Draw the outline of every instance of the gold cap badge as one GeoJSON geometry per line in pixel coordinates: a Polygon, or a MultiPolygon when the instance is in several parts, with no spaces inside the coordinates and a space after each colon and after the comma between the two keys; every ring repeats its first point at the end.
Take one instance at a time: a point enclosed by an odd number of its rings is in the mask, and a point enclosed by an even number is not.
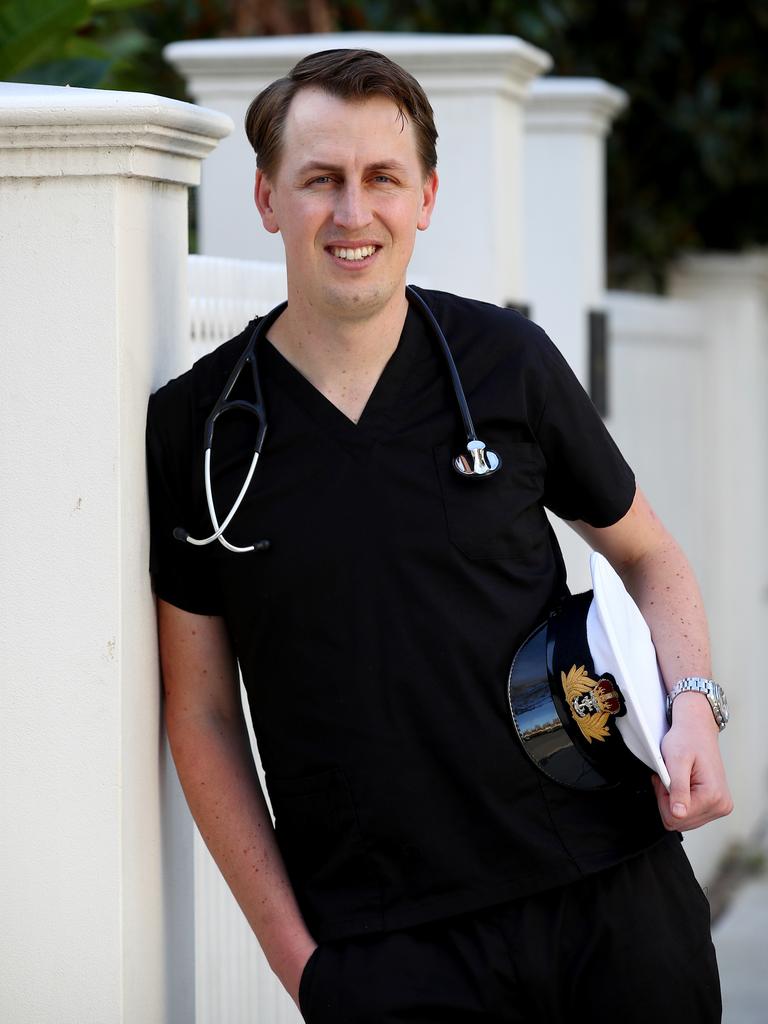
{"type": "Polygon", "coordinates": [[[602,742],[610,736],[610,730],[607,724],[611,716],[615,716],[621,713],[621,696],[612,677],[606,676],[592,681],[584,665],[578,667],[573,665],[567,674],[561,671],[561,680],[566,700],[573,718],[587,742],[591,743],[593,739],[602,742]]]}

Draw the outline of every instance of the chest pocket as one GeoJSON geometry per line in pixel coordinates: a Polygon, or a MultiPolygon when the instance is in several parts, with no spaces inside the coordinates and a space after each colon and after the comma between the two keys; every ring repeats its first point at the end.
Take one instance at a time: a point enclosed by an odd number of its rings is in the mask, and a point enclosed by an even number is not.
{"type": "Polygon", "coordinates": [[[544,474],[544,459],[537,445],[529,442],[508,442],[504,447],[489,442],[489,447],[499,454],[502,464],[497,473],[486,479],[463,478],[453,469],[452,460],[454,454],[447,444],[433,449],[450,540],[466,557],[473,559],[516,559],[524,562],[535,557],[546,535],[546,519],[541,503],[544,474]]]}

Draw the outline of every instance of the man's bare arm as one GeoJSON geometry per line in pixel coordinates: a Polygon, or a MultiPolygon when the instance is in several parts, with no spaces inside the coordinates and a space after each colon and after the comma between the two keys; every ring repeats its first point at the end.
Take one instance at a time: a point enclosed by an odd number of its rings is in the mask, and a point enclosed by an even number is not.
{"type": "Polygon", "coordinates": [[[208,847],[258,939],[273,970],[298,1006],[298,990],[302,969],[316,945],[303,920],[276,841],[274,830],[253,760],[241,702],[238,673],[224,622],[220,618],[190,614],[158,599],[158,622],[164,693],[164,717],[174,761],[190,810],[208,847]]]}
{"type": "MultiPolygon", "coordinates": [[[[629,512],[616,524],[600,530],[580,521],[569,524],[595,549],[606,557],[620,576],[649,624],[667,691],[682,677],[712,675],[708,630],[702,599],[693,571],[679,545],[656,516],[639,488],[629,512]]],[[[673,710],[673,723],[662,744],[662,753],[671,777],[671,790],[668,794],[658,778],[653,777],[660,813],[667,829],[689,830],[730,812],[733,807],[719,750],[718,729],[705,695],[693,692],[677,696],[673,710]]]]}

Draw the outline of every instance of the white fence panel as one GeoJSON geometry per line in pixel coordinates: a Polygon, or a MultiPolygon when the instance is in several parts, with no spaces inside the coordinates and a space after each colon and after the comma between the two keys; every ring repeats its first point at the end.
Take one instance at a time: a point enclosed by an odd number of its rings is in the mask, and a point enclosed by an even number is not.
{"type": "MultiPolygon", "coordinates": [[[[299,1024],[301,1018],[292,1001],[272,973],[257,941],[196,828],[195,830],[194,872],[195,876],[196,1024],[299,1024]]],[[[189,256],[190,340],[193,360],[198,358],[241,331],[251,319],[266,312],[285,299],[287,294],[284,264],[194,256],[189,256]]],[[[244,694],[241,690],[256,765],[266,795],[263,773],[244,694]]]]}
{"type": "Polygon", "coordinates": [[[707,347],[699,308],[690,302],[649,295],[609,292],[607,298],[610,329],[609,426],[618,444],[635,471],[639,484],[662,520],[684,548],[706,593],[709,585],[706,540],[706,494],[712,483],[706,479],[707,393],[707,347]]]}
{"type": "MultiPolygon", "coordinates": [[[[194,872],[195,886],[196,1024],[301,1024],[302,1019],[294,1004],[272,972],[246,919],[225,882],[198,832],[195,828],[194,872]]],[[[241,695],[251,738],[251,744],[261,783],[266,795],[263,771],[252,730],[244,691],[241,686],[241,695]]]]}
{"type": "Polygon", "coordinates": [[[190,338],[194,359],[198,358],[224,341],[236,335],[257,315],[262,315],[287,298],[287,286],[285,264],[190,255],[188,268],[190,304],[190,338]]]}
{"type": "MultiPolygon", "coordinates": [[[[706,517],[700,514],[708,485],[705,476],[706,383],[708,354],[699,308],[695,303],[642,294],[608,292],[604,300],[609,319],[610,341],[608,356],[608,413],[605,423],[636,474],[637,481],[661,519],[679,541],[692,562],[706,595],[710,577],[706,543],[706,517]]],[[[587,546],[560,519],[550,517],[565,557],[571,591],[576,592],[590,588],[587,546]]]]}

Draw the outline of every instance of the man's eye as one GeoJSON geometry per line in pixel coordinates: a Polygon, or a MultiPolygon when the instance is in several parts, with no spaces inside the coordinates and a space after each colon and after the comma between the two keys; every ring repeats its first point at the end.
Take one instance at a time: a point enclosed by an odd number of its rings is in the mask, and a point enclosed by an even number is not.
{"type": "Polygon", "coordinates": [[[317,184],[321,185],[326,184],[332,180],[330,176],[326,175],[321,175],[323,176],[318,176],[310,180],[309,183],[311,185],[317,184]]]}

